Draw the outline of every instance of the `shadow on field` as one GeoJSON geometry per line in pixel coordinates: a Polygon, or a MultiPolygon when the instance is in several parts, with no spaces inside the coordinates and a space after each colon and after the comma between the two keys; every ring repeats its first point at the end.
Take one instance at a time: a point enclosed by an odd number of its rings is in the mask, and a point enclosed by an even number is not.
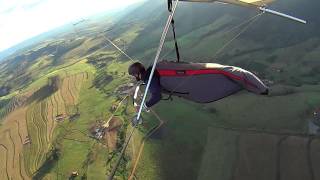
{"type": "Polygon", "coordinates": [[[32,179],[36,180],[41,179],[43,179],[53,168],[58,161],[61,153],[60,154],[60,150],[56,148],[53,148],[47,155],[47,157],[43,164],[34,174],[32,179]]]}
{"type": "Polygon", "coordinates": [[[97,73],[97,74],[94,79],[93,82],[92,86],[90,88],[94,87],[100,90],[104,91],[104,87],[110,83],[113,79],[113,77],[103,70],[99,70],[97,73]]]}
{"type": "Polygon", "coordinates": [[[53,76],[48,79],[48,83],[47,84],[36,91],[28,98],[27,103],[30,104],[36,101],[38,102],[43,100],[47,98],[53,94],[58,90],[60,86],[62,81],[60,80],[59,76],[53,76]]]}
{"type": "MultiPolygon", "coordinates": [[[[151,138],[156,139],[161,139],[162,141],[161,146],[158,150],[159,154],[161,173],[163,179],[182,179],[186,180],[190,179],[197,179],[198,173],[200,166],[204,149],[206,138],[206,133],[196,133],[201,130],[197,128],[193,131],[186,131],[183,139],[180,139],[178,134],[180,133],[168,127],[165,135],[161,134],[164,132],[159,132],[159,134],[156,134],[151,138]],[[188,137],[191,137],[189,142],[188,137]]],[[[206,132],[205,128],[203,132],[206,132]]]]}
{"type": "Polygon", "coordinates": [[[158,128],[155,132],[151,134],[149,138],[152,139],[159,140],[163,139],[163,138],[167,133],[167,129],[166,125],[162,125],[162,126],[158,128]]]}

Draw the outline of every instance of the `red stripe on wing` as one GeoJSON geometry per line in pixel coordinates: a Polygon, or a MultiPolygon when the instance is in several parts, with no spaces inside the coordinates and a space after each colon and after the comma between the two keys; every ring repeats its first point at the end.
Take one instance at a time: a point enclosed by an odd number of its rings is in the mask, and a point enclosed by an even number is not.
{"type": "Polygon", "coordinates": [[[258,87],[254,84],[250,82],[244,77],[238,76],[228,72],[222,70],[212,69],[208,69],[190,70],[175,70],[161,69],[157,69],[158,73],[159,71],[160,76],[180,76],[178,77],[185,76],[199,75],[214,74],[221,74],[235,80],[242,81],[246,84],[256,88],[258,87]]]}

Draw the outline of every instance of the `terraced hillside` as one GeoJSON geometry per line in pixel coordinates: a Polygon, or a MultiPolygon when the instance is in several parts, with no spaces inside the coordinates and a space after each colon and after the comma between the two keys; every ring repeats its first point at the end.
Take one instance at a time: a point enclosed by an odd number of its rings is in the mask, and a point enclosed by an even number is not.
{"type": "Polygon", "coordinates": [[[28,132],[30,132],[29,136],[32,142],[25,150],[26,152],[26,164],[28,165],[29,169],[28,168],[29,175],[34,174],[44,161],[46,153],[50,150],[50,144],[52,141],[53,133],[58,120],[56,119],[60,116],[64,117],[66,121],[72,114],[67,113],[67,107],[73,106],[77,106],[77,103],[82,82],[86,80],[88,75],[87,73],[81,73],[74,75],[70,76],[66,76],[62,81],[61,88],[45,100],[41,102],[30,105],[27,112],[27,120],[28,132]]]}
{"type": "Polygon", "coordinates": [[[17,110],[8,115],[5,121],[4,125],[5,129],[1,127],[1,148],[2,148],[0,157],[1,161],[6,163],[2,163],[2,169],[3,173],[1,173],[1,179],[29,179],[29,177],[25,168],[23,149],[24,144],[26,136],[28,136],[28,133],[26,129],[26,123],[25,119],[26,113],[27,108],[24,107],[17,110]]]}
{"type": "MultiPolygon", "coordinates": [[[[77,105],[82,82],[88,80],[88,73],[85,72],[72,75],[68,75],[62,80],[62,84],[60,88],[52,94],[51,94],[46,98],[40,101],[29,101],[29,104],[25,103],[23,105],[8,113],[8,115],[4,120],[3,127],[0,132],[2,140],[1,141],[1,146],[4,152],[0,155],[6,154],[5,156],[1,156],[3,162],[7,162],[3,169],[7,169],[7,173],[1,173],[1,179],[24,179],[32,177],[43,163],[47,157],[46,156],[52,145],[54,131],[57,124],[57,116],[62,114],[67,121],[72,112],[68,112],[68,107],[76,106],[77,105]]],[[[39,90],[34,92],[30,97],[34,94],[42,90],[41,87],[39,90]]]]}

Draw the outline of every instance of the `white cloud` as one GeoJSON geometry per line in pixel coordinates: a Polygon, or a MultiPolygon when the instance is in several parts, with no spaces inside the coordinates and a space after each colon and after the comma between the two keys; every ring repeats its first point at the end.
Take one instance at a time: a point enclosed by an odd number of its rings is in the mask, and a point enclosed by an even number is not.
{"type": "Polygon", "coordinates": [[[24,40],[36,35],[80,18],[108,10],[124,7],[131,4],[142,1],[143,0],[40,0],[0,0],[0,51],[10,47],[24,40]]]}

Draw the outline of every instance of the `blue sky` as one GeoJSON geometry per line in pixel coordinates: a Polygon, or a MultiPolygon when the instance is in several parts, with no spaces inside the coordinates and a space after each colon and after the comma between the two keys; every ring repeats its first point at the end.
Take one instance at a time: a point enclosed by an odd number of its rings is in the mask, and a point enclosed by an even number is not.
{"type": "Polygon", "coordinates": [[[0,52],[27,39],[65,24],[69,22],[77,21],[82,17],[84,17],[109,10],[122,8],[135,3],[143,1],[144,0],[0,0],[0,52]]]}

